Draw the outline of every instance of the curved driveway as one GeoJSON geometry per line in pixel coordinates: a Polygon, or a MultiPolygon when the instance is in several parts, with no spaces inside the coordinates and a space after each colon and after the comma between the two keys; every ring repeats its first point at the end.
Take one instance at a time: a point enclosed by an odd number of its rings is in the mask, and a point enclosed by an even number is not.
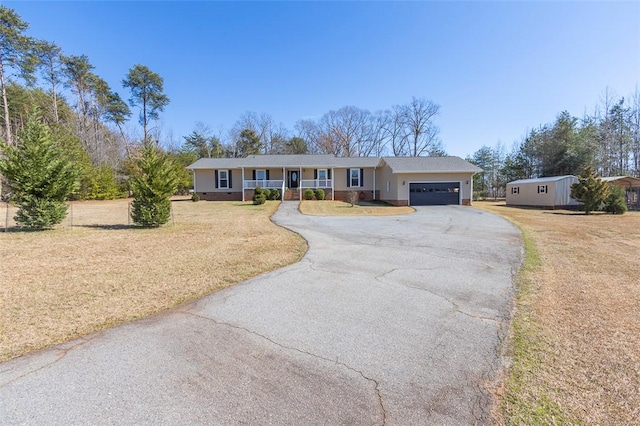
{"type": "Polygon", "coordinates": [[[500,365],[499,349],[512,306],[512,278],[521,258],[520,232],[501,218],[467,207],[425,207],[410,215],[387,217],[311,217],[298,214],[295,203],[283,203],[272,220],[299,233],[309,241],[310,250],[299,263],[253,279],[166,314],[124,325],[0,365],[0,422],[4,424],[268,424],[279,425],[466,424],[487,423],[491,398],[484,388],[500,365]]]}

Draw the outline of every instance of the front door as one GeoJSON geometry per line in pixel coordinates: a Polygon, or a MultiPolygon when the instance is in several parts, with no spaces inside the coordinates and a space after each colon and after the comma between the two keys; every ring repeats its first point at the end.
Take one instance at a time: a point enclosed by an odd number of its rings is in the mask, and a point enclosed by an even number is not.
{"type": "Polygon", "coordinates": [[[295,170],[291,170],[287,172],[287,186],[292,189],[294,188],[298,188],[299,186],[299,172],[295,170]]]}

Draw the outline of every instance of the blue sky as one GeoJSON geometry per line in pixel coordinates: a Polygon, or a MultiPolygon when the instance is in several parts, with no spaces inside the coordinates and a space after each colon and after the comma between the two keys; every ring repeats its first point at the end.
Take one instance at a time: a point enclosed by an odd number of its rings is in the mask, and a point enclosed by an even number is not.
{"type": "MultiPolygon", "coordinates": [[[[130,96],[121,86],[121,80],[133,65],[142,63],[165,78],[165,92],[171,100],[159,122],[164,137],[179,141],[200,121],[215,129],[230,129],[241,114],[248,111],[267,112],[293,132],[294,123],[301,118],[317,118],[328,111],[350,105],[375,111],[409,102],[413,96],[427,98],[442,106],[437,122],[447,153],[464,157],[484,145],[493,146],[500,140],[509,147],[531,128],[552,121],[563,109],[579,117],[592,111],[606,89],[626,98],[640,82],[640,2],[54,2],[4,2],[5,6],[12,8],[30,25],[29,35],[57,43],[66,54],[87,54],[97,73],[126,99],[130,96]]],[[[131,129],[137,126],[137,119],[132,119],[131,129]]]]}

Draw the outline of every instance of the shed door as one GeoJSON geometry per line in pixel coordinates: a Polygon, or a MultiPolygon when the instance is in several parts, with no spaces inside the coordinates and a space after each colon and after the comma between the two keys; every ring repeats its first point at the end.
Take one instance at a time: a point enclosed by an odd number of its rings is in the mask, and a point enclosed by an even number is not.
{"type": "Polygon", "coordinates": [[[453,182],[431,183],[425,182],[423,183],[410,183],[409,204],[413,206],[430,205],[456,205],[460,204],[460,182],[453,182]]]}

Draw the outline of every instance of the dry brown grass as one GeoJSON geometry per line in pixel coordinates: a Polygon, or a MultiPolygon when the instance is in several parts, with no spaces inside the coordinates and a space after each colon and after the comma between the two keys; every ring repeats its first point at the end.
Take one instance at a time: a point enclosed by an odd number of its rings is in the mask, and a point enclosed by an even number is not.
{"type": "Polygon", "coordinates": [[[295,262],[306,251],[306,242],[299,236],[271,223],[269,217],[278,207],[277,201],[260,206],[228,202],[202,202],[178,201],[173,203],[174,221],[158,229],[140,229],[127,226],[128,200],[73,203],[73,229],[69,219],[56,230],[41,232],[0,232],[0,302],[0,361],[5,360],[114,325],[156,313],[267,271],[295,262]]]}
{"type": "Polygon", "coordinates": [[[619,216],[596,214],[590,216],[570,211],[548,211],[507,207],[502,203],[476,203],[475,206],[505,216],[518,224],[531,239],[540,258],[540,264],[528,271],[523,279],[532,284],[527,294],[518,300],[517,333],[527,334],[515,338],[529,342],[536,352],[530,357],[516,358],[513,369],[519,376],[516,381],[512,376],[503,406],[508,423],[537,423],[544,424],[563,423],[551,411],[558,409],[568,422],[605,425],[640,425],[640,213],[632,212],[619,216]],[[527,408],[539,411],[540,417],[526,417],[527,408]],[[544,401],[550,402],[551,410],[539,409],[545,405],[544,401]]]}
{"type": "Polygon", "coordinates": [[[299,209],[303,214],[321,216],[374,216],[397,215],[412,213],[416,210],[407,206],[395,206],[373,203],[364,203],[360,205],[357,204],[353,206],[349,203],[338,201],[325,200],[321,201],[306,201],[301,201],[299,209]]]}

